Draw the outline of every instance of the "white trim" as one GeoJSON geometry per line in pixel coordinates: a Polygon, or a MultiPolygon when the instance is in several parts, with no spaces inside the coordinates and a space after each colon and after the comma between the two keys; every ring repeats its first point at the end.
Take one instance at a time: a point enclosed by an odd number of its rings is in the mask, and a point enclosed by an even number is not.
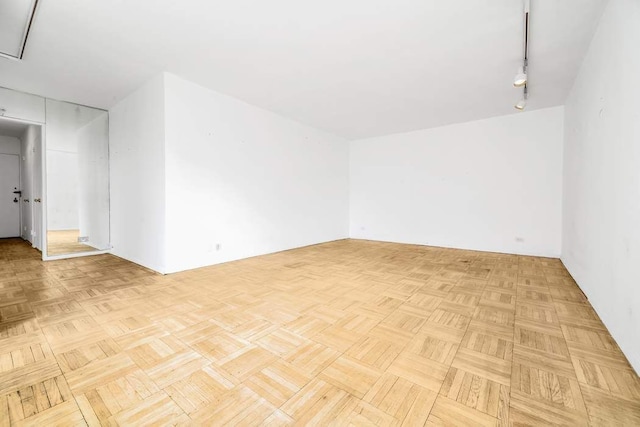
{"type": "Polygon", "coordinates": [[[3,52],[0,52],[0,57],[7,59],[14,60],[12,61],[20,62],[21,60],[21,59],[15,56],[13,56],[3,52]]]}
{"type": "Polygon", "coordinates": [[[41,220],[42,220],[39,240],[41,248],[42,257],[43,261],[50,259],[47,254],[47,201],[46,197],[47,189],[46,160],[46,97],[45,99],[45,122],[42,126],[41,131],[41,166],[42,180],[41,197],[40,195],[42,209],[41,220]]]}
{"type": "Polygon", "coordinates": [[[43,251],[43,261],[61,260],[62,259],[75,258],[87,256],[97,255],[111,253],[111,248],[106,250],[97,250],[85,252],[69,253],[66,254],[52,255],[51,256],[45,255],[45,251],[43,251]]]}
{"type": "Polygon", "coordinates": [[[0,120],[4,120],[21,123],[29,125],[36,125],[44,127],[45,123],[31,120],[12,117],[1,115],[0,116],[0,120]]]}

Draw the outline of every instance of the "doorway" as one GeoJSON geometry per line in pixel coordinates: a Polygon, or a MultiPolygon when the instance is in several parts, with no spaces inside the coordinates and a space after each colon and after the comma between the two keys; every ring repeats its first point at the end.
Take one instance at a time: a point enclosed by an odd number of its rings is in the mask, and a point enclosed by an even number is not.
{"type": "Polygon", "coordinates": [[[43,238],[42,234],[43,226],[42,198],[43,188],[43,143],[43,128],[42,124],[0,117],[0,238],[21,238],[31,243],[34,248],[42,251],[43,238]]]}

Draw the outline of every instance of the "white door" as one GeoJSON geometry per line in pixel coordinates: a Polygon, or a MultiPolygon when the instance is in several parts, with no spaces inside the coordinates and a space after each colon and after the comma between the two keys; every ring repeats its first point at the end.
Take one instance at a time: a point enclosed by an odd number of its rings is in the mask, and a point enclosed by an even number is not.
{"type": "Polygon", "coordinates": [[[15,237],[20,237],[20,198],[19,193],[13,193],[19,190],[20,183],[19,156],[11,154],[0,154],[0,238],[15,237]]]}

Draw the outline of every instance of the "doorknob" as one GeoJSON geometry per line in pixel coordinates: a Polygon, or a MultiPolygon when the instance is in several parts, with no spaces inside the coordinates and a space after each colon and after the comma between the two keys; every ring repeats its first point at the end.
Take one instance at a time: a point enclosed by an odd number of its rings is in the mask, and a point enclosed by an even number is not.
{"type": "Polygon", "coordinates": [[[18,203],[18,200],[15,196],[13,202],[16,203],[18,203]]]}
{"type": "Polygon", "coordinates": [[[40,203],[41,201],[41,199],[40,198],[36,198],[35,200],[34,198],[34,202],[36,202],[40,203]]]}

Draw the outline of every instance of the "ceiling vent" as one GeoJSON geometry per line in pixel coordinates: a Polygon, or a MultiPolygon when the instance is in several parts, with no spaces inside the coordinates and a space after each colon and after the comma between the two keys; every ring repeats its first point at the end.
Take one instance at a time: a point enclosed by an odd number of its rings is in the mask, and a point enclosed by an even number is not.
{"type": "Polygon", "coordinates": [[[0,3],[0,56],[7,58],[21,60],[23,57],[27,40],[31,27],[38,2],[38,0],[2,0],[0,3]]]}

